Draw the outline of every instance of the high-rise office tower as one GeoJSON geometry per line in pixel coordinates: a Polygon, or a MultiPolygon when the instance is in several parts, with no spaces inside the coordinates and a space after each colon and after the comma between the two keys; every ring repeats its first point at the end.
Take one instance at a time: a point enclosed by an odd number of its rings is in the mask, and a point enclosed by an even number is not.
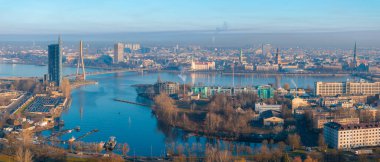
{"type": "Polygon", "coordinates": [[[272,47],[272,45],[270,44],[264,44],[263,46],[262,44],[263,55],[268,58],[272,58],[273,57],[271,53],[272,47]]]}
{"type": "Polygon", "coordinates": [[[60,86],[62,82],[62,42],[60,37],[59,36],[58,43],[59,44],[50,44],[48,47],[48,77],[50,82],[54,82],[56,86],[60,86]]]}
{"type": "Polygon", "coordinates": [[[122,62],[124,57],[123,57],[125,45],[122,43],[116,43],[114,47],[114,63],[117,63],[122,62]]]}
{"type": "Polygon", "coordinates": [[[356,43],[355,41],[354,49],[353,53],[354,51],[353,65],[356,69],[357,66],[357,55],[356,51],[357,53],[356,43]]]}
{"type": "Polygon", "coordinates": [[[279,53],[279,49],[277,47],[276,54],[276,64],[281,64],[281,57],[279,53]]]}

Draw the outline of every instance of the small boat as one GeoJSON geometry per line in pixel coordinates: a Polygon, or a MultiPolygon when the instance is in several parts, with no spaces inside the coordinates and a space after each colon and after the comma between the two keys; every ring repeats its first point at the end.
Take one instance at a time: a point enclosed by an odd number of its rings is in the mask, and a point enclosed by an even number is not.
{"type": "Polygon", "coordinates": [[[112,151],[115,147],[117,143],[118,142],[114,139],[117,137],[111,136],[110,138],[103,146],[106,151],[112,151]]]}
{"type": "Polygon", "coordinates": [[[59,122],[59,126],[64,126],[64,120],[60,120],[59,122]]]}
{"type": "Polygon", "coordinates": [[[76,126],[78,127],[75,127],[75,130],[79,132],[80,130],[80,126],[76,126]]]}

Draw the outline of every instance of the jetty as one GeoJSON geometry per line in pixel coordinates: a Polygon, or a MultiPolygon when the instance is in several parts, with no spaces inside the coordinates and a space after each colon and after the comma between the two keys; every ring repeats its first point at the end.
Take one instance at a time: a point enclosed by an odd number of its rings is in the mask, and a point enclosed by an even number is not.
{"type": "Polygon", "coordinates": [[[114,98],[113,100],[115,101],[127,103],[136,105],[148,107],[152,108],[152,105],[145,104],[131,101],[123,99],[114,98]]]}
{"type": "Polygon", "coordinates": [[[94,133],[99,131],[98,129],[94,129],[90,131],[85,134],[84,134],[73,140],[72,140],[72,138],[68,140],[64,140],[54,139],[53,137],[61,136],[62,135],[66,133],[70,133],[73,129],[69,129],[69,130],[60,131],[60,132],[53,134],[45,139],[47,141],[61,142],[62,143],[69,142],[70,140],[75,141],[74,140],[77,141],[82,139],[94,133]]]}
{"type": "Polygon", "coordinates": [[[94,134],[92,133],[98,132],[98,129],[94,129],[90,131],[83,135],[78,137],[76,140],[80,140],[88,136],[89,135],[94,134]]]}

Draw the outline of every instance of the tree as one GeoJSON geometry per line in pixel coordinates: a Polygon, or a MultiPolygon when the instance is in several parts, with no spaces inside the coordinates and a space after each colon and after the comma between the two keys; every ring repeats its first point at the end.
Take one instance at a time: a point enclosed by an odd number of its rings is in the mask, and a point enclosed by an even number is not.
{"type": "Polygon", "coordinates": [[[285,153],[283,157],[283,160],[281,161],[286,162],[291,162],[290,158],[288,154],[289,153],[285,153]]]}
{"type": "Polygon", "coordinates": [[[309,93],[313,90],[312,89],[310,85],[307,85],[306,92],[309,93]]]}
{"type": "Polygon", "coordinates": [[[375,116],[373,114],[370,110],[360,110],[360,121],[363,122],[367,122],[365,123],[370,122],[371,122],[375,120],[375,116]]]}
{"type": "Polygon", "coordinates": [[[290,88],[290,87],[289,83],[285,83],[283,86],[284,89],[289,90],[290,88]]]}
{"type": "Polygon", "coordinates": [[[217,114],[210,112],[206,114],[205,124],[210,132],[213,132],[219,129],[220,127],[221,122],[223,121],[222,117],[221,117],[217,114]]]}
{"type": "Polygon", "coordinates": [[[278,147],[281,151],[285,151],[286,145],[283,141],[281,141],[278,143],[278,147]]]}
{"type": "Polygon", "coordinates": [[[16,152],[15,159],[16,161],[21,162],[32,162],[33,160],[33,156],[30,150],[29,149],[25,149],[21,147],[19,147],[16,152]]]}
{"type": "Polygon", "coordinates": [[[123,145],[122,150],[123,156],[127,156],[128,153],[130,149],[128,144],[126,143],[124,144],[123,145]]]}
{"type": "Polygon", "coordinates": [[[376,113],[376,117],[375,118],[378,123],[380,120],[380,111],[377,111],[376,113]]]}
{"type": "Polygon", "coordinates": [[[25,130],[20,133],[20,137],[22,144],[23,147],[29,147],[32,143],[32,139],[33,137],[32,132],[25,130]]]}
{"type": "Polygon", "coordinates": [[[306,162],[314,162],[314,159],[309,156],[307,156],[307,158],[303,161],[306,162]]]}
{"type": "Polygon", "coordinates": [[[288,142],[290,146],[291,146],[293,150],[296,149],[298,149],[301,145],[301,140],[299,135],[297,134],[289,134],[288,137],[288,142]]]}
{"type": "Polygon", "coordinates": [[[293,160],[293,162],[302,162],[302,160],[300,156],[296,156],[293,160]]]}
{"type": "Polygon", "coordinates": [[[232,160],[232,156],[230,151],[226,150],[221,150],[215,147],[211,147],[213,146],[206,145],[205,156],[206,154],[206,161],[209,162],[228,162],[232,160]]]}
{"type": "Polygon", "coordinates": [[[65,78],[62,80],[61,91],[62,89],[63,94],[66,98],[70,98],[71,94],[71,87],[69,79],[65,78]]]}
{"type": "Polygon", "coordinates": [[[15,159],[15,160],[19,162],[23,162],[24,156],[24,151],[22,147],[19,147],[16,152],[15,159]]]}
{"type": "Polygon", "coordinates": [[[327,146],[325,142],[324,137],[322,133],[320,133],[319,136],[318,141],[318,145],[322,151],[325,151],[327,148],[327,146]]]}
{"type": "Polygon", "coordinates": [[[164,93],[162,93],[160,94],[154,98],[154,101],[156,106],[155,111],[157,114],[158,118],[169,123],[170,125],[174,125],[177,117],[177,112],[175,104],[175,101],[166,94],[164,93]]]}

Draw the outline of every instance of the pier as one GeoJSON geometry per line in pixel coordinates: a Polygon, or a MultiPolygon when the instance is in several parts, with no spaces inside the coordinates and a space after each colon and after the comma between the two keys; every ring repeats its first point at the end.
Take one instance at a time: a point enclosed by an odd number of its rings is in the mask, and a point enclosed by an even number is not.
{"type": "MultiPolygon", "coordinates": [[[[67,130],[63,130],[54,134],[53,134],[50,136],[44,139],[47,141],[58,142],[64,143],[70,141],[68,140],[59,140],[52,138],[55,137],[61,136],[67,133],[69,133],[75,129],[65,129],[67,130]]],[[[99,131],[98,129],[94,129],[90,131],[85,134],[82,135],[75,139],[76,140],[80,140],[94,133],[99,131]]]]}
{"type": "Polygon", "coordinates": [[[115,101],[127,103],[136,105],[148,107],[152,108],[152,105],[145,104],[131,101],[123,99],[114,98],[113,100],[115,101]]]}
{"type": "Polygon", "coordinates": [[[94,134],[92,133],[98,132],[98,129],[95,129],[91,130],[91,131],[86,133],[86,134],[83,135],[78,137],[76,140],[80,140],[88,136],[89,135],[94,134]]]}

